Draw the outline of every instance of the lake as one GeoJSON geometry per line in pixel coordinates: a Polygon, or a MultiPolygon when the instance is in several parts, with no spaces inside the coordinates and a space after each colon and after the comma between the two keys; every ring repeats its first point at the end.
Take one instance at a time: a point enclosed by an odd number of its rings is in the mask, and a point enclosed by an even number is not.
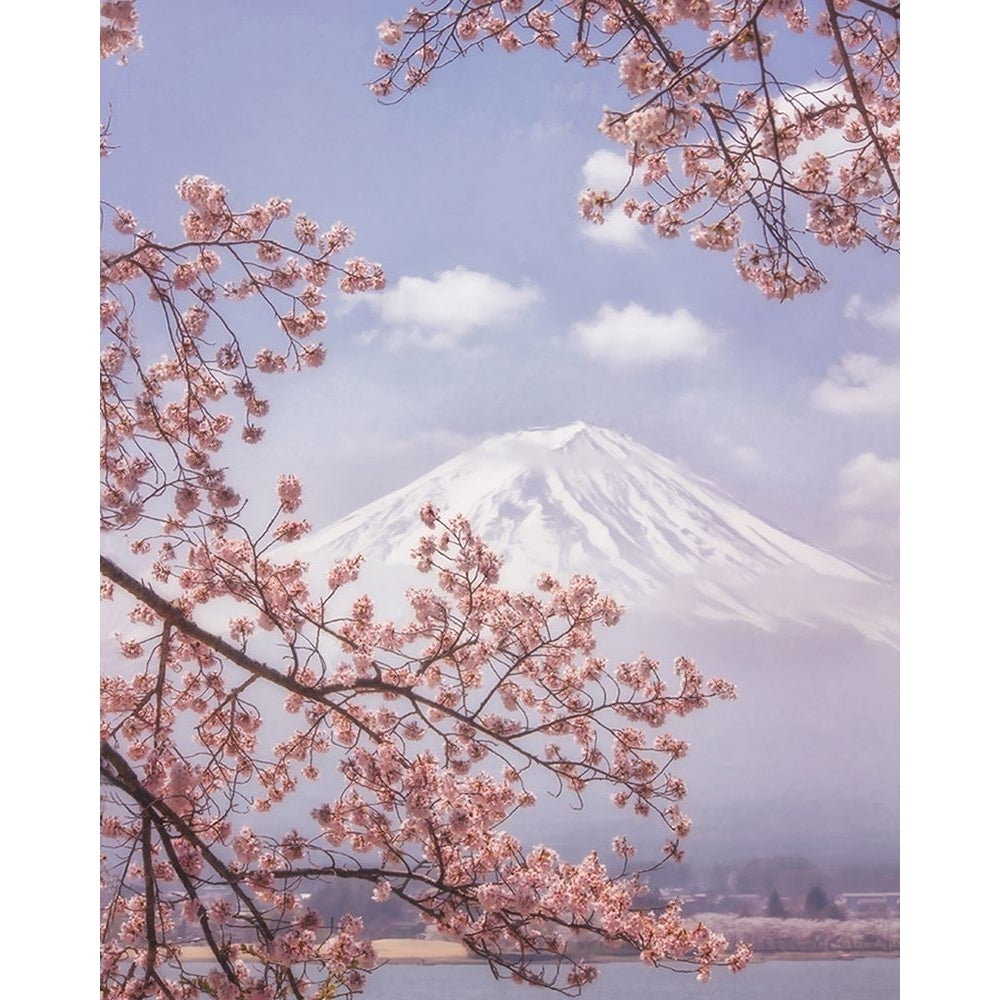
{"type": "MultiPolygon", "coordinates": [[[[900,960],[893,958],[865,958],[848,960],[767,961],[753,964],[736,976],[724,969],[715,971],[708,984],[698,983],[692,974],[676,974],[630,962],[601,964],[599,980],[584,990],[583,1000],[620,1000],[627,997],[664,997],[673,1000],[898,1000],[900,993],[900,960]]],[[[368,1000],[509,1000],[557,995],[493,979],[487,967],[475,965],[445,965],[427,966],[398,964],[384,966],[370,977],[363,996],[368,1000]]]]}

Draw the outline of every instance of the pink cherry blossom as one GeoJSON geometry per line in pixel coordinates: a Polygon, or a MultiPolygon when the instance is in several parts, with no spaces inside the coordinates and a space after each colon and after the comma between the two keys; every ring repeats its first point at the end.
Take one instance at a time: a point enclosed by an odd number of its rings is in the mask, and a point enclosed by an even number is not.
{"type": "Polygon", "coordinates": [[[834,0],[812,18],[802,0],[768,2],[695,0],[674,3],[500,4],[504,17],[493,16],[495,6],[464,1],[409,14],[402,22],[388,22],[395,59],[381,63],[382,75],[371,87],[380,96],[421,88],[455,59],[481,50],[484,32],[512,53],[532,43],[586,67],[614,64],[628,100],[611,91],[598,127],[611,141],[624,144],[651,207],[639,216],[633,193],[584,190],[579,199],[581,217],[600,226],[619,198],[632,207],[626,211],[667,239],[689,226],[696,246],[733,253],[737,273],[768,297],[783,300],[817,290],[826,280],[808,257],[806,238],[847,250],[866,244],[895,253],[899,243],[899,5],[872,4],[864,0],[834,0]],[[806,93],[799,80],[783,78],[778,62],[812,26],[818,36],[829,40],[833,80],[806,93]],[[690,183],[684,187],[669,182],[671,157],[681,161],[690,183]],[[833,198],[835,218],[826,219],[813,198],[822,192],[833,198]],[[693,48],[686,54],[677,43],[682,36],[693,48]],[[830,163],[844,164],[834,177],[830,163]]]}
{"type": "MultiPolygon", "coordinates": [[[[669,722],[736,693],[683,657],[666,669],[649,655],[610,664],[600,651],[601,632],[618,624],[624,611],[590,576],[544,576],[524,594],[504,586],[504,564],[469,519],[427,503],[412,515],[425,531],[412,553],[424,585],[407,592],[408,612],[392,621],[362,589],[362,557],[310,568],[291,545],[309,534],[300,478],[284,473],[269,500],[230,471],[232,450],[261,439],[271,406],[260,386],[269,378],[322,364],[323,290],[332,277],[346,293],[376,293],[386,285],[382,267],[364,257],[339,258],[356,237],[341,221],[326,228],[276,196],[239,208],[219,182],[193,173],[176,186],[184,211],[176,237],[159,237],[122,209],[108,213],[108,246],[101,250],[101,528],[116,540],[101,559],[101,594],[124,625],[101,667],[102,995],[268,1000],[358,992],[379,962],[360,919],[350,915],[329,928],[306,899],[315,880],[361,879],[375,901],[409,901],[436,934],[455,939],[511,977],[575,993],[598,976],[572,945],[578,935],[671,969],[687,964],[704,979],[713,968],[745,966],[750,953],[683,919],[678,903],[650,909],[643,877],[678,858],[692,821],[679,809],[688,789],[671,768],[689,747],[664,729],[669,722]],[[553,791],[584,807],[598,795],[651,820],[667,839],[662,858],[640,870],[635,847],[621,836],[610,843],[611,869],[595,851],[576,862],[512,836],[509,821],[553,791]],[[212,955],[208,970],[190,964],[178,942],[197,938],[212,955]],[[278,804],[301,805],[294,828],[280,829],[278,804]]],[[[558,47],[562,9],[507,0],[484,11],[461,3],[441,14],[416,9],[379,27],[382,43],[395,51],[389,75],[435,73],[459,45],[494,40],[501,48],[558,47]]],[[[737,237],[739,176],[712,168],[718,149],[701,142],[680,168],[691,184],[674,198],[630,203],[630,215],[668,237],[691,223],[730,248],[737,237]]],[[[670,87],[682,59],[617,36],[629,30],[623,11],[598,4],[577,9],[583,36],[570,52],[585,65],[608,61],[609,45],[623,42],[623,77],[631,88],[670,87]]],[[[702,109],[680,99],[608,121],[608,136],[635,142],[636,165],[667,183],[665,140],[679,141],[700,126],[702,109]]],[[[864,154],[844,164],[815,210],[816,235],[841,244],[854,238],[851,210],[883,184],[879,156],[864,154]]],[[[820,279],[787,271],[771,247],[736,247],[738,264],[779,298],[820,279]]],[[[135,3],[102,4],[102,53],[137,49],[135,3]]],[[[718,10],[707,2],[669,5],[669,16],[699,24],[718,10]]],[[[586,217],[598,222],[620,194],[594,191],[580,203],[586,217]]],[[[714,92],[707,74],[690,74],[690,87],[702,97],[714,92]]],[[[898,226],[898,202],[887,202],[883,231],[898,226]]],[[[738,39],[748,53],[765,50],[760,40],[738,39]]]]}

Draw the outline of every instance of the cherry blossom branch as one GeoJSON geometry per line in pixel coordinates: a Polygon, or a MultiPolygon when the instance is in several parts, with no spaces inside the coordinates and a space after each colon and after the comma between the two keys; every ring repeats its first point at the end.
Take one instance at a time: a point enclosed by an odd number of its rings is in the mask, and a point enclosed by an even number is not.
{"type": "MultiPolygon", "coordinates": [[[[846,78],[857,109],[864,120],[868,136],[882,164],[885,175],[897,197],[901,196],[894,170],[887,157],[864,96],[861,91],[840,27],[840,15],[837,9],[836,0],[824,0],[829,17],[831,27],[846,78]]],[[[866,0],[862,0],[866,5],[889,13],[893,12],[879,5],[870,3],[866,0]]],[[[898,17],[898,4],[895,9],[895,16],[898,17]]]]}
{"type": "Polygon", "coordinates": [[[149,586],[139,581],[109,558],[102,555],[100,559],[101,575],[140,600],[164,621],[247,672],[299,696],[319,701],[326,707],[349,718],[351,723],[374,738],[376,733],[353,716],[347,715],[338,704],[324,699],[323,695],[311,686],[304,684],[264,663],[256,660],[215,634],[199,626],[172,603],[158,594],[149,586]]]}
{"type": "Polygon", "coordinates": [[[899,98],[894,56],[898,49],[899,6],[856,0],[825,0],[826,10],[816,19],[815,30],[821,37],[836,36],[831,58],[843,72],[843,86],[852,94],[864,129],[877,149],[878,169],[861,154],[838,170],[834,184],[826,155],[812,145],[825,133],[837,142],[836,158],[852,154],[857,128],[831,87],[818,98],[821,107],[792,113],[801,85],[779,81],[773,71],[771,51],[779,34],[763,32],[763,20],[786,20],[786,45],[812,25],[805,0],[709,0],[705,3],[666,5],[644,0],[593,0],[587,3],[488,4],[468,1],[456,4],[423,3],[400,21],[383,21],[375,63],[383,73],[371,86],[379,99],[408,95],[444,66],[493,40],[509,53],[533,44],[588,67],[613,64],[634,103],[625,111],[605,111],[599,129],[609,138],[626,146],[631,174],[640,176],[648,197],[644,202],[625,192],[585,190],[580,197],[581,217],[600,225],[620,198],[625,215],[671,239],[687,228],[698,247],[733,252],[737,272],[771,298],[783,300],[818,289],[826,281],[797,238],[807,233],[823,244],[849,250],[865,242],[884,252],[898,249],[898,187],[895,164],[898,146],[899,98]],[[862,7],[870,51],[852,54],[838,33],[854,2],[862,7]],[[759,78],[727,80],[716,74],[721,64],[755,61],[759,78]],[[822,181],[819,190],[803,186],[790,165],[803,147],[813,153],[807,159],[810,183],[822,181]],[[702,32],[703,44],[695,37],[694,54],[682,54],[671,32],[702,32]],[[670,179],[670,191],[661,182],[670,175],[672,153],[679,153],[687,182],[670,179]],[[560,51],[558,18],[566,18],[568,46],[560,51]],[[804,227],[795,214],[803,200],[808,210],[804,227]],[[755,228],[744,236],[744,213],[755,228]]]}

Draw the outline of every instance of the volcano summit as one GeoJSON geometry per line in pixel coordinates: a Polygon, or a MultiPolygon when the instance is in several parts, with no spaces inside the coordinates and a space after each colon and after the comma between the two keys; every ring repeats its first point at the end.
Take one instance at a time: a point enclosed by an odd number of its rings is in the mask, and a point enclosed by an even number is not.
{"type": "Polygon", "coordinates": [[[742,622],[771,633],[791,623],[809,627],[849,629],[873,640],[895,644],[899,635],[896,589],[878,576],[783,532],[750,512],[710,483],[622,434],[578,422],[556,429],[535,429],[496,436],[442,464],[416,480],[294,544],[294,554],[321,569],[336,559],[361,552],[366,557],[365,584],[378,594],[380,575],[395,578],[413,564],[410,553],[425,530],[416,514],[429,499],[446,517],[461,513],[503,560],[502,585],[529,590],[543,571],[562,578],[577,572],[595,577],[601,589],[627,604],[683,621],[742,622]]]}

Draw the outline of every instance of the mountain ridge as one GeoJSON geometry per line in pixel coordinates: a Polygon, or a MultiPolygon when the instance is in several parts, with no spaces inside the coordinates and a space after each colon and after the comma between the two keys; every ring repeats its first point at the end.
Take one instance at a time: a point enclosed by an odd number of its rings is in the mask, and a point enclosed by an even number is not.
{"type": "Polygon", "coordinates": [[[895,592],[884,578],[797,538],[752,513],[709,481],[624,435],[578,421],[558,428],[534,428],[493,436],[412,481],[317,531],[291,547],[297,556],[324,564],[359,552],[384,575],[411,565],[410,552],[426,529],[417,519],[418,510],[428,499],[447,516],[462,513],[505,562],[500,582],[509,587],[531,588],[542,571],[561,576],[582,572],[595,577],[603,590],[632,606],[661,607],[664,613],[683,620],[745,621],[764,631],[775,631],[788,621],[816,627],[849,627],[873,640],[894,645],[898,639],[895,592]]]}

